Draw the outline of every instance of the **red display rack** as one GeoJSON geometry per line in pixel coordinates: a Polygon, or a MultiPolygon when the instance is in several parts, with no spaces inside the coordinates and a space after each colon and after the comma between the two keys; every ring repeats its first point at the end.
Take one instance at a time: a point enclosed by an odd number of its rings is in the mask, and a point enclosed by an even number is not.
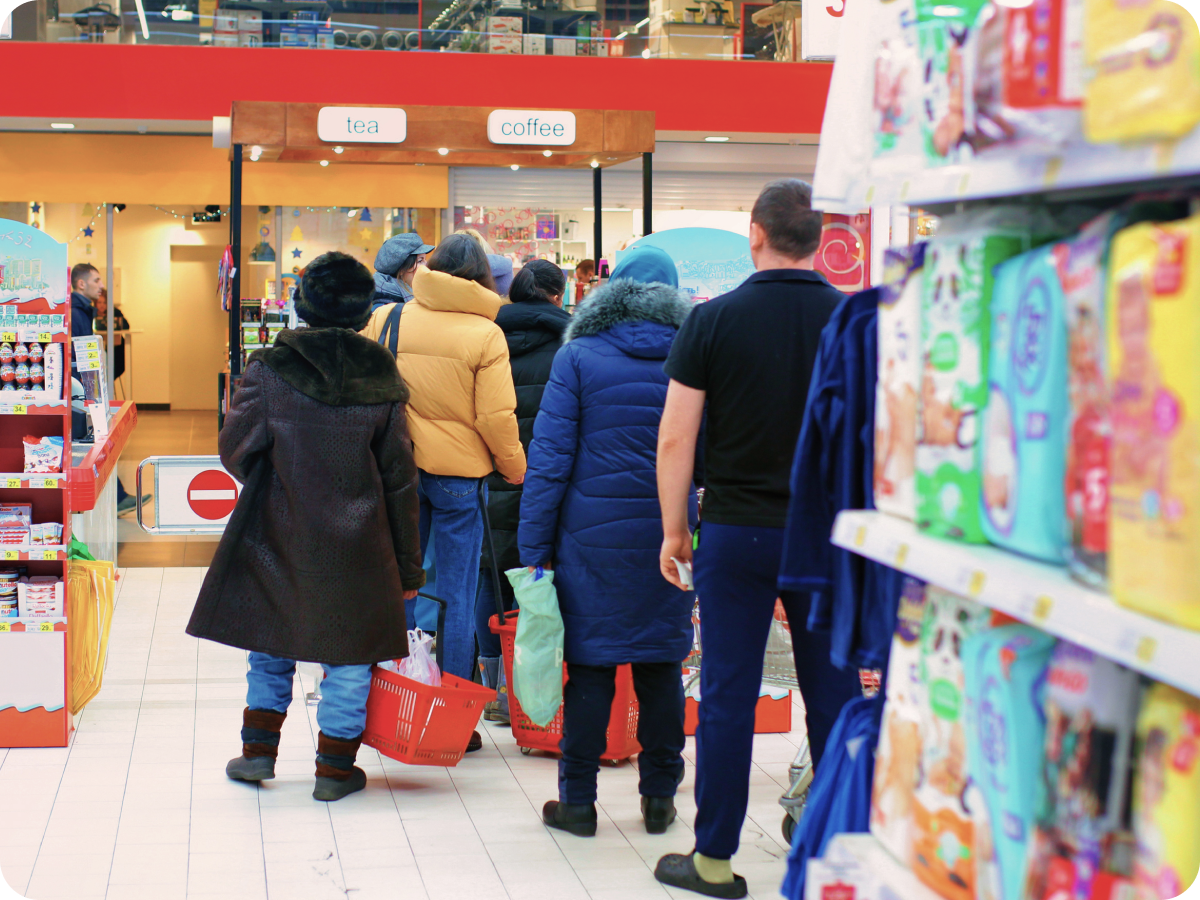
{"type": "MultiPolygon", "coordinates": [[[[70,540],[70,455],[71,431],[68,333],[70,309],[66,247],[36,228],[18,222],[0,221],[0,343],[33,341],[63,345],[59,390],[55,395],[0,391],[0,503],[30,503],[34,522],[62,522],[64,547],[70,540]],[[22,438],[26,436],[62,436],[64,472],[44,475],[25,474],[22,438]]],[[[71,732],[71,717],[68,710],[67,585],[63,583],[64,616],[56,618],[0,618],[0,747],[32,747],[67,746],[71,732]]],[[[59,548],[0,549],[0,568],[18,566],[31,576],[56,576],[66,582],[66,554],[59,548]]]]}
{"type": "Polygon", "coordinates": [[[70,465],[68,484],[70,511],[76,513],[87,512],[93,509],[100,494],[116,469],[117,462],[137,423],[137,412],[135,404],[130,401],[116,401],[109,404],[116,412],[110,417],[109,432],[106,438],[98,440],[77,465],[70,465]]]}

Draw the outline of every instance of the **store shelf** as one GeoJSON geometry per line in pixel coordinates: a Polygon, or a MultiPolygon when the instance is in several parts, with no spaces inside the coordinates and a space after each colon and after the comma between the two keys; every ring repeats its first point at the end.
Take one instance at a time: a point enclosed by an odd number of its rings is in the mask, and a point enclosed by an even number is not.
{"type": "Polygon", "coordinates": [[[910,522],[876,511],[843,511],[835,522],[832,539],[834,544],[917,577],[938,587],[974,598],[992,608],[1018,618],[1189,693],[1200,696],[1200,633],[1170,625],[1117,605],[1108,595],[1089,589],[1074,581],[1063,568],[1039,563],[990,546],[962,544],[924,535],[910,522]]]}
{"type": "MultiPolygon", "coordinates": [[[[822,859],[832,864],[835,875],[830,884],[818,883],[811,886],[816,896],[828,896],[823,889],[840,886],[843,891],[830,891],[834,896],[845,896],[845,889],[849,884],[856,888],[852,896],[870,898],[893,898],[897,900],[942,900],[941,896],[918,880],[913,872],[898,861],[870,833],[840,833],[831,838],[822,859]]],[[[809,895],[810,886],[806,883],[806,895],[809,895]]]]}
{"type": "Polygon", "coordinates": [[[0,633],[11,632],[38,631],[67,631],[67,621],[65,617],[37,617],[15,618],[0,618],[0,633]]]}
{"type": "Polygon", "coordinates": [[[92,510],[109,477],[115,471],[117,462],[137,422],[136,405],[130,401],[110,403],[113,411],[109,420],[109,433],[106,438],[99,440],[77,461],[73,458],[70,470],[70,509],[72,513],[86,512],[92,510]]]}
{"type": "Polygon", "coordinates": [[[1096,145],[1078,141],[1055,153],[986,154],[967,163],[892,173],[870,172],[853,181],[838,205],[856,211],[873,206],[899,204],[922,207],[995,197],[1018,197],[1049,192],[1074,192],[1086,189],[1112,194],[1136,187],[1164,187],[1183,181],[1200,180],[1200,127],[1180,140],[1096,145]]]}
{"type": "Polygon", "coordinates": [[[21,472],[7,473],[0,472],[0,488],[16,489],[21,488],[46,489],[60,489],[64,487],[68,477],[60,473],[41,475],[35,475],[21,472]]]}
{"type": "Polygon", "coordinates": [[[67,404],[65,400],[25,400],[10,402],[0,392],[0,415],[45,415],[62,417],[67,404]]]}

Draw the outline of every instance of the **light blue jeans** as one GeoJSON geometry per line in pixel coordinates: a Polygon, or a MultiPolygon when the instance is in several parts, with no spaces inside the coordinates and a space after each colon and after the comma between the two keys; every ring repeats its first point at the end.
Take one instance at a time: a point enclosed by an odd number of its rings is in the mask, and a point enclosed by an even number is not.
{"type": "MultiPolygon", "coordinates": [[[[479,504],[480,479],[438,475],[419,471],[420,529],[422,553],[433,540],[436,575],[436,595],[448,603],[444,632],[437,636],[443,654],[443,671],[471,681],[475,670],[475,609],[484,526],[479,504]]],[[[414,603],[410,600],[407,610],[409,621],[413,621],[414,603]]],[[[486,505],[486,485],[482,485],[483,499],[486,505]]]]}
{"type": "MultiPolygon", "coordinates": [[[[366,717],[366,704],[371,682],[371,665],[323,665],[325,678],[321,685],[321,696],[316,716],[320,731],[330,737],[340,740],[353,740],[364,732],[366,717]]],[[[272,710],[281,713],[286,712],[292,700],[296,661],[254,651],[249,654],[250,668],[248,674],[247,706],[252,709],[272,710]]]]}

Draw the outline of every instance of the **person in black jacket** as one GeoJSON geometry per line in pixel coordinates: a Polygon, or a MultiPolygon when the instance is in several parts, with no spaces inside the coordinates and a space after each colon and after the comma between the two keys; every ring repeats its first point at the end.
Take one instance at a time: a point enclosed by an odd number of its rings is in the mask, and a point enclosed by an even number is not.
{"type": "MultiPolygon", "coordinates": [[[[534,423],[555,355],[562,344],[562,337],[572,316],[562,309],[562,297],[566,285],[564,275],[557,265],[545,260],[533,260],[514,277],[509,294],[512,303],[501,307],[495,321],[505,334],[516,393],[520,440],[527,454],[532,439],[534,423]]],[[[479,664],[484,684],[499,691],[499,699],[485,710],[485,719],[505,723],[509,722],[507,695],[503,681],[499,638],[489,630],[488,620],[497,610],[489,549],[485,539],[476,608],[476,632],[479,649],[479,664]]],[[[509,610],[514,604],[512,589],[502,572],[520,565],[517,542],[522,486],[510,483],[494,472],[489,478],[488,513],[494,541],[504,605],[509,610]]]]}

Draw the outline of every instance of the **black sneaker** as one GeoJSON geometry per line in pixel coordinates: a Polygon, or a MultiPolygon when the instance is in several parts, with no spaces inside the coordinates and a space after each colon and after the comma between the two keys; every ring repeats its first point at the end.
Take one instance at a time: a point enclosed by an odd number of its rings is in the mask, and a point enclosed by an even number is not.
{"type": "Polygon", "coordinates": [[[597,812],[594,804],[568,805],[556,800],[546,802],[543,808],[543,821],[547,825],[581,837],[590,837],[596,835],[597,825],[597,812]]]}
{"type": "Polygon", "coordinates": [[[676,818],[677,813],[672,798],[651,797],[641,796],[641,809],[647,832],[651,834],[663,834],[676,818]]]}
{"type": "Polygon", "coordinates": [[[741,876],[735,874],[733,883],[716,883],[708,882],[701,878],[695,867],[693,855],[669,854],[659,860],[654,873],[655,878],[661,883],[691,891],[707,896],[736,900],[747,896],[748,889],[746,880],[741,876]]]}
{"type": "Polygon", "coordinates": [[[361,768],[354,766],[348,778],[340,779],[320,776],[316,777],[316,781],[313,793],[313,798],[322,801],[336,801],[352,793],[363,790],[367,780],[365,773],[361,768]]]}

